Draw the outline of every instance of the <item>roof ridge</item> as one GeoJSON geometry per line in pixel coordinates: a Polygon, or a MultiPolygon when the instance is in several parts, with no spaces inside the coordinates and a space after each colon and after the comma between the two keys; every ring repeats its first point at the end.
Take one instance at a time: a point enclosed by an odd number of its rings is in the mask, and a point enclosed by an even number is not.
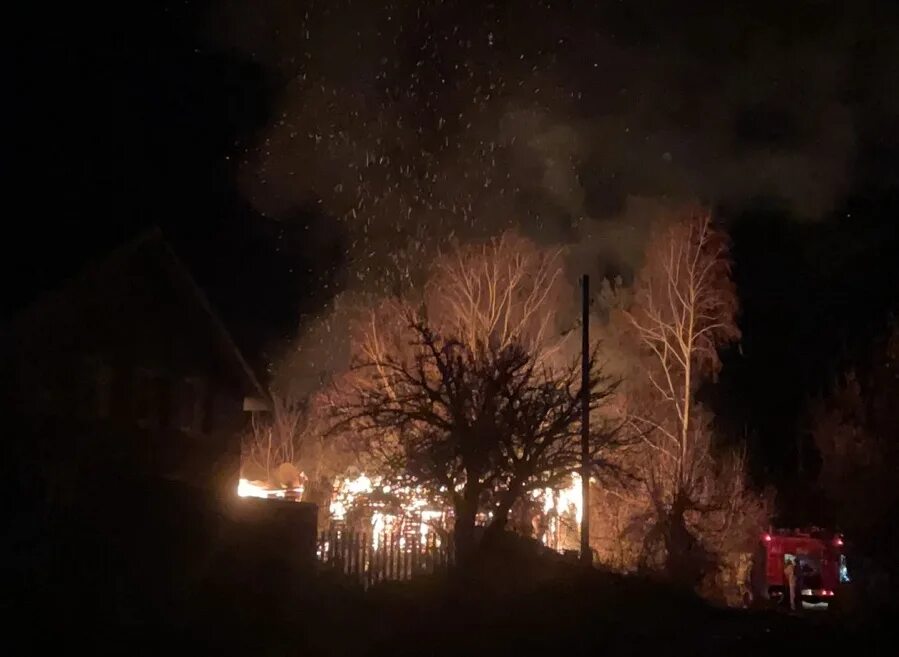
{"type": "Polygon", "coordinates": [[[160,242],[164,252],[176,268],[178,274],[182,277],[183,281],[220,335],[228,348],[254,388],[263,398],[267,398],[268,394],[251,367],[224,322],[214,308],[206,293],[196,280],[185,263],[177,254],[172,246],[160,235],[160,242]]]}
{"type": "Polygon", "coordinates": [[[165,237],[161,228],[155,224],[138,234],[132,239],[114,248],[103,257],[95,259],[81,268],[77,273],[65,280],[63,284],[33,301],[10,320],[3,328],[2,334],[13,333],[16,328],[36,319],[46,310],[67,298],[67,294],[89,281],[103,271],[125,260],[140,247],[149,244],[158,245],[170,265],[165,268],[169,275],[180,280],[174,281],[187,290],[200,307],[221,339],[225,347],[254,390],[264,399],[268,399],[268,394],[236,343],[224,322],[215,310],[208,297],[185,264],[165,237]]]}

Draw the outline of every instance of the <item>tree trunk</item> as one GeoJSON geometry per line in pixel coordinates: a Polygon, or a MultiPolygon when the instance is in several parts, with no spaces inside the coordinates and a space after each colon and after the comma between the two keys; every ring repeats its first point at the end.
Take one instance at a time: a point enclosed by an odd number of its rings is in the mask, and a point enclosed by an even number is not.
{"type": "Polygon", "coordinates": [[[683,492],[678,492],[666,520],[665,534],[666,558],[666,570],[670,580],[687,588],[692,588],[698,583],[703,573],[709,565],[709,556],[687,527],[686,514],[688,503],[688,496],[683,492]]]}
{"type": "Polygon", "coordinates": [[[454,539],[456,564],[463,567],[469,563],[475,551],[475,523],[478,507],[477,502],[478,496],[477,491],[469,491],[467,487],[463,494],[457,497],[454,506],[455,519],[454,524],[454,539]]]}
{"type": "Polygon", "coordinates": [[[493,518],[490,524],[486,529],[484,539],[487,544],[492,543],[501,537],[508,524],[510,510],[518,496],[517,487],[506,492],[501,499],[499,503],[494,509],[493,518]]]}
{"type": "Polygon", "coordinates": [[[685,562],[685,556],[687,551],[688,533],[685,525],[683,496],[678,492],[671,507],[668,511],[668,516],[665,520],[665,525],[666,569],[670,578],[675,581],[679,580],[684,576],[685,562]]]}
{"type": "Polygon", "coordinates": [[[485,546],[489,547],[495,544],[502,536],[508,523],[509,508],[503,505],[494,511],[493,519],[486,529],[484,535],[484,539],[485,546]]]}

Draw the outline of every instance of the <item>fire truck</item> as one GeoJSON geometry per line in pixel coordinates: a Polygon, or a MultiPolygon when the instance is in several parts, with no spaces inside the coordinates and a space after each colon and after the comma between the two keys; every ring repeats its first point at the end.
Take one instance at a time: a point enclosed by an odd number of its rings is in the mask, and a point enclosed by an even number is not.
{"type": "Polygon", "coordinates": [[[815,528],[800,530],[771,530],[763,534],[760,538],[753,576],[753,587],[757,596],[778,602],[786,602],[788,589],[784,574],[784,567],[789,560],[794,563],[796,576],[797,604],[820,606],[826,606],[833,601],[841,583],[850,581],[843,551],[844,541],[842,535],[815,528]]]}

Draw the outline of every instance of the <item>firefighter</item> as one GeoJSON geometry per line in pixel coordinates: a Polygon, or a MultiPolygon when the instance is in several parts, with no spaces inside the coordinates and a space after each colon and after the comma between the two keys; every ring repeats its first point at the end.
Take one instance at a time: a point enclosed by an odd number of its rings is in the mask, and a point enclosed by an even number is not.
{"type": "Polygon", "coordinates": [[[787,557],[784,567],[784,577],[791,610],[795,611],[796,608],[795,603],[796,598],[795,594],[796,590],[796,577],[795,562],[792,557],[787,557]]]}

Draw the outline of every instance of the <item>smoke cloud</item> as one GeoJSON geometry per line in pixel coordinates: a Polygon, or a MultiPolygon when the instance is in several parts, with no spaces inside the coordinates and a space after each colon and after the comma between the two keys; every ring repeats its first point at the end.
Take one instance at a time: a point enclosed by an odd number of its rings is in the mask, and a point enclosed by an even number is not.
{"type": "Polygon", "coordinates": [[[467,239],[495,234],[512,225],[540,242],[570,244],[573,270],[626,271],[638,261],[647,227],[665,206],[691,201],[735,207],[757,198],[774,198],[800,219],[817,219],[831,210],[847,190],[856,142],[856,111],[847,101],[861,15],[835,21],[825,3],[749,3],[740,14],[730,3],[592,3],[419,1],[315,0],[304,2],[228,2],[210,18],[210,30],[221,47],[236,48],[265,66],[281,84],[273,119],[244,156],[240,183],[245,196],[264,214],[286,220],[299,208],[316,207],[317,230],[345,236],[346,288],[376,291],[413,281],[431,254],[450,238],[467,239]]]}

